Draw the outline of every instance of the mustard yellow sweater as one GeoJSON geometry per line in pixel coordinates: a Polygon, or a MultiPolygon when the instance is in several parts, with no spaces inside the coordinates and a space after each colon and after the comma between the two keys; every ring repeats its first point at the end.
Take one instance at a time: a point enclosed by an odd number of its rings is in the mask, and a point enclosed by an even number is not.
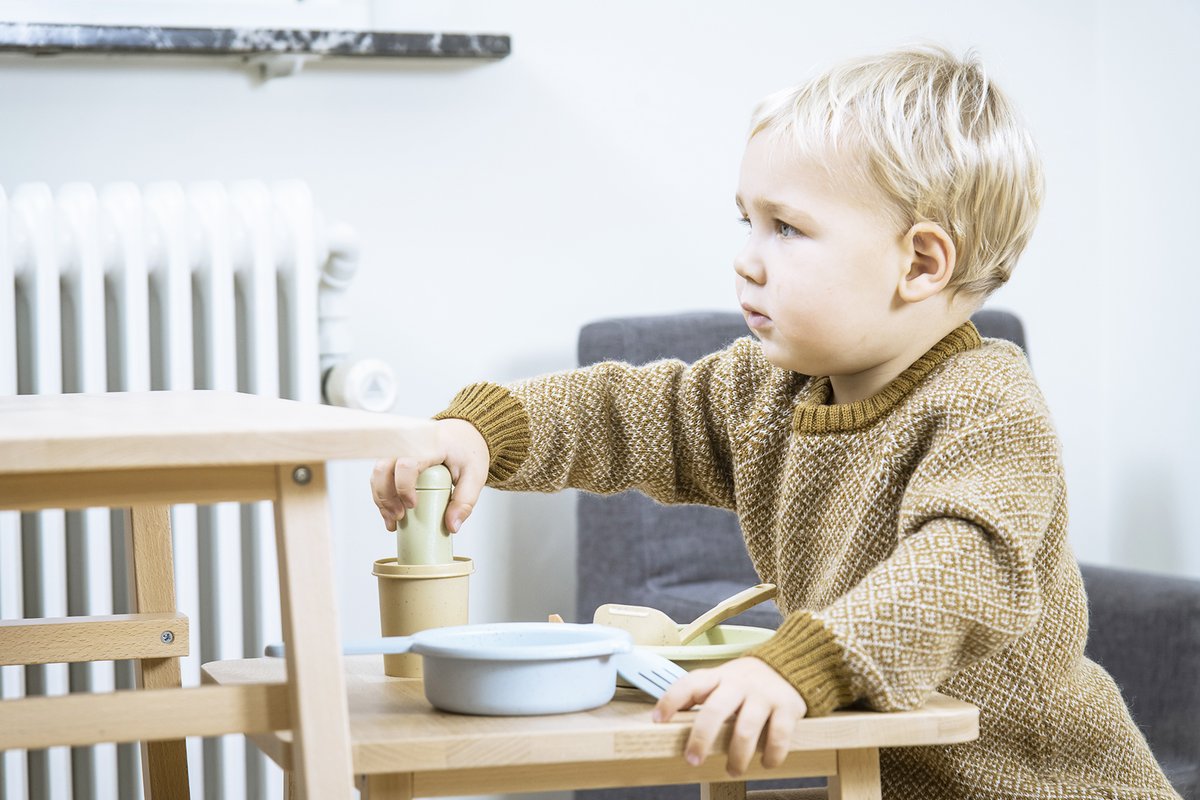
{"type": "Polygon", "coordinates": [[[462,417],[478,426],[491,448],[490,485],[503,489],[549,491],[570,487],[606,494],[636,488],[662,503],[702,503],[735,510],[760,579],[778,584],[784,622],[774,637],[754,652],[796,686],[814,716],[855,702],[882,711],[913,708],[935,690],[979,706],[981,737],[962,745],[884,749],[880,756],[885,798],[1176,798],[1108,673],[1083,656],[1088,613],[1080,573],[1067,541],[1067,503],[1059,440],[1023,352],[1008,342],[985,340],[970,323],[952,332],[876,396],[853,404],[829,405],[830,381],[778,369],[766,361],[757,342],[748,337],[689,366],[671,359],[639,367],[610,362],[502,387],[483,383],[465,388],[439,417],[462,417]]]}

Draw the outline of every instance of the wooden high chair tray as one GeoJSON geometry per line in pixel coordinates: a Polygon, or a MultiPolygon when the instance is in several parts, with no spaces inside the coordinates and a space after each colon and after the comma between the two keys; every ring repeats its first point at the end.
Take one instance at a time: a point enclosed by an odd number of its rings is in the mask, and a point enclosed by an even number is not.
{"type": "MultiPolygon", "coordinates": [[[[667,724],[650,721],[651,699],[633,689],[620,689],[612,703],[586,712],[532,717],[490,717],[458,715],[434,710],[425,698],[420,680],[386,677],[380,656],[353,656],[344,659],[350,717],[353,770],[371,791],[370,797],[398,798],[683,783],[708,783],[723,787],[745,787],[725,774],[724,743],[700,768],[687,765],[681,756],[695,712],[684,712],[667,724]]],[[[878,787],[877,747],[959,743],[978,736],[978,710],[972,705],[936,694],[920,710],[885,714],[862,711],[845,711],[800,722],[793,738],[793,751],[782,767],[766,772],[756,761],[744,779],[778,778],[843,774],[840,790],[844,798],[879,796],[851,792],[851,784],[878,787]]],[[[202,666],[203,681],[217,684],[270,683],[284,680],[284,660],[266,658],[212,662],[202,666]]],[[[290,768],[291,733],[284,731],[251,735],[252,741],[285,770],[290,768]]]]}

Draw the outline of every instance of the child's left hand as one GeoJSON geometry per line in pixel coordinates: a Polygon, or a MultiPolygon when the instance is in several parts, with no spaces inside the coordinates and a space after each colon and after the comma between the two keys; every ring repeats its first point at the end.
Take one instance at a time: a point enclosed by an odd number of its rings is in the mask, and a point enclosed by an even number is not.
{"type": "Polygon", "coordinates": [[[806,703],[796,689],[771,667],[757,658],[743,657],[714,668],[697,670],[677,680],[659,700],[651,717],[658,722],[668,722],[676,712],[702,702],[685,749],[685,758],[693,765],[698,765],[707,757],[724,722],[731,717],[736,717],[728,749],[727,772],[732,778],[743,774],[753,758],[764,728],[767,732],[761,762],[766,769],[779,766],[788,754],[790,740],[797,722],[807,714],[806,703]]]}

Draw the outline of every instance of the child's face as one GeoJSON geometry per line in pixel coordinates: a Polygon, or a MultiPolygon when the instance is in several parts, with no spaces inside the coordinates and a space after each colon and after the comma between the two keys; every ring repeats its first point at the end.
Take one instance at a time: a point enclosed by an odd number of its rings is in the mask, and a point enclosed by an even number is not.
{"type": "Polygon", "coordinates": [[[873,368],[891,358],[897,343],[889,341],[889,322],[897,302],[897,285],[908,268],[903,236],[886,213],[882,194],[859,186],[851,173],[832,164],[828,172],[818,164],[793,156],[787,144],[766,131],[749,140],[741,166],[737,202],[749,229],[747,240],[735,260],[737,294],[750,328],[761,341],[765,356],[776,366],[810,375],[853,375],[873,368]]]}

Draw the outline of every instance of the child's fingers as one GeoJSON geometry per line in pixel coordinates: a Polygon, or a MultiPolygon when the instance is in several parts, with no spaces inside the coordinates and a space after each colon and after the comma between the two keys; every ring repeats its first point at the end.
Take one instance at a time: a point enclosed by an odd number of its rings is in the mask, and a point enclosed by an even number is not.
{"type": "Polygon", "coordinates": [[[370,481],[373,500],[377,506],[384,520],[385,525],[389,531],[395,531],[396,522],[404,513],[404,507],[398,496],[395,488],[394,475],[395,461],[386,459],[377,461],[374,466],[370,481]]]}
{"type": "Polygon", "coordinates": [[[652,714],[652,719],[657,722],[668,722],[676,712],[703,702],[718,684],[718,678],[712,670],[699,669],[689,673],[673,683],[657,702],[652,714]]]}
{"type": "Polygon", "coordinates": [[[459,470],[457,475],[452,474],[454,481],[454,490],[445,515],[445,522],[447,529],[454,533],[458,532],[461,525],[471,514],[486,483],[487,477],[487,465],[468,462],[459,470]]]}
{"type": "Polygon", "coordinates": [[[741,705],[736,718],[728,749],[727,760],[727,773],[734,778],[744,774],[754,757],[763,730],[771,714],[771,708],[765,703],[748,698],[741,705]]]}
{"type": "Polygon", "coordinates": [[[768,722],[766,741],[763,748],[762,765],[767,768],[773,768],[782,764],[789,752],[791,739],[801,715],[791,710],[779,707],[775,707],[768,722]]]}
{"type": "Polygon", "coordinates": [[[736,714],[744,699],[744,693],[725,689],[720,684],[708,696],[696,717],[685,750],[685,759],[694,766],[703,762],[709,754],[726,721],[736,714]]]}
{"type": "Polygon", "coordinates": [[[403,457],[392,460],[382,460],[375,463],[371,478],[371,483],[373,498],[383,517],[389,532],[396,529],[395,523],[404,518],[408,509],[414,508],[417,503],[416,485],[418,477],[423,470],[443,462],[438,458],[429,458],[424,460],[403,457]]]}
{"type": "Polygon", "coordinates": [[[763,741],[763,764],[768,767],[777,766],[786,758],[797,720],[805,716],[807,708],[801,695],[770,667],[757,659],[743,657],[711,670],[697,670],[683,677],[670,687],[656,705],[653,716],[656,721],[668,721],[675,712],[697,703],[704,703],[695,718],[685,749],[685,757],[690,764],[698,765],[709,755],[727,720],[735,718],[728,746],[727,770],[731,776],[739,776],[747,770],[761,741],[763,741]]]}
{"type": "Polygon", "coordinates": [[[394,461],[392,479],[395,495],[401,504],[400,517],[404,517],[404,510],[415,507],[417,502],[416,483],[420,472],[437,462],[426,463],[413,458],[400,458],[394,461]]]}

